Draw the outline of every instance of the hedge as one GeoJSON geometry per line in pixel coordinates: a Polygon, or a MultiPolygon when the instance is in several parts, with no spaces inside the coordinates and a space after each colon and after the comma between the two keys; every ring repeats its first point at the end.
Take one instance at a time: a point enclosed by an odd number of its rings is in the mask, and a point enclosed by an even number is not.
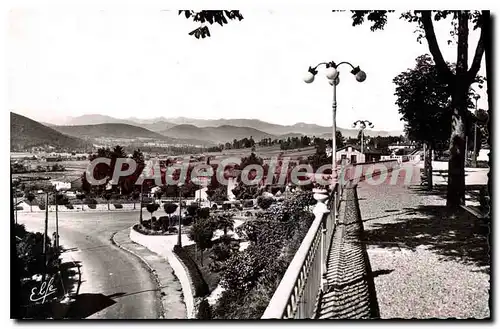
{"type": "Polygon", "coordinates": [[[175,245],[173,250],[175,254],[176,254],[187,269],[191,277],[194,287],[194,297],[203,297],[209,294],[209,289],[208,285],[203,278],[201,273],[198,267],[194,261],[182,247],[175,245]]]}
{"type": "MultiPolygon", "coordinates": [[[[134,230],[144,235],[149,235],[156,236],[163,235],[161,236],[170,235],[174,235],[177,231],[177,229],[174,230],[176,231],[171,232],[168,229],[169,233],[166,233],[161,230],[155,230],[147,228],[146,225],[148,223],[144,223],[144,225],[139,224],[135,224],[133,227],[134,230]]],[[[157,222],[155,222],[153,225],[160,224],[157,222]]]]}
{"type": "Polygon", "coordinates": [[[22,206],[18,206],[17,205],[16,210],[23,210],[23,207],[22,206]]]}

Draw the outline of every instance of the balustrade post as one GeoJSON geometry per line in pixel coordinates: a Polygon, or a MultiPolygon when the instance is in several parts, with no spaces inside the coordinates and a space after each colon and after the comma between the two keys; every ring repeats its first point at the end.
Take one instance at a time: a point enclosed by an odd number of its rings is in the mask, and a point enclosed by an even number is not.
{"type": "Polygon", "coordinates": [[[318,189],[313,190],[314,194],[314,199],[318,202],[315,206],[314,211],[315,216],[322,216],[321,229],[321,238],[320,249],[321,247],[320,255],[321,259],[320,264],[321,264],[320,275],[320,285],[319,289],[323,291],[326,287],[327,281],[326,277],[327,273],[327,256],[328,250],[326,250],[328,245],[327,236],[327,221],[329,220],[329,216],[325,216],[325,214],[330,212],[325,202],[328,198],[328,190],[318,189]]]}

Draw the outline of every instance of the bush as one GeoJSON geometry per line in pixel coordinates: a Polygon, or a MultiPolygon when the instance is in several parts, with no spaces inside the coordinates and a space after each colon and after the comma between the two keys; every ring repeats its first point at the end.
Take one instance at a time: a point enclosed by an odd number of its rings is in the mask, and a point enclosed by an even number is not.
{"type": "Polygon", "coordinates": [[[88,208],[92,209],[96,209],[97,208],[97,204],[88,204],[88,208]]]}
{"type": "MultiPolygon", "coordinates": [[[[90,198],[86,199],[85,203],[89,205],[90,207],[90,205],[94,205],[98,204],[97,200],[93,198],[90,198]]],[[[96,208],[91,208],[94,209],[96,208]]]]}
{"type": "Polygon", "coordinates": [[[45,204],[43,203],[39,203],[39,209],[41,210],[45,210],[46,208],[45,209],[45,204]]]}
{"type": "Polygon", "coordinates": [[[15,209],[19,211],[19,210],[23,210],[23,207],[21,206],[17,206],[15,209]]]}
{"type": "Polygon", "coordinates": [[[257,199],[257,204],[261,209],[265,210],[269,208],[272,204],[274,201],[272,198],[268,197],[259,196],[257,199]]]}
{"type": "Polygon", "coordinates": [[[197,318],[197,319],[208,320],[212,319],[211,308],[211,307],[206,298],[203,298],[198,307],[197,318]]]}
{"type": "Polygon", "coordinates": [[[218,206],[215,202],[212,206],[213,211],[214,210],[217,210],[218,208],[218,206]]]}
{"type": "MultiPolygon", "coordinates": [[[[210,209],[207,207],[199,209],[198,213],[198,217],[201,218],[208,218],[210,215],[210,209]]],[[[214,204],[215,208],[212,206],[213,209],[216,209],[217,207],[218,206],[214,204]]]]}
{"type": "Polygon", "coordinates": [[[171,233],[178,233],[178,231],[177,227],[171,226],[172,227],[168,227],[168,232],[171,233]]]}
{"type": "Polygon", "coordinates": [[[116,208],[114,209],[123,209],[123,205],[121,204],[114,204],[112,205],[116,208]]]}
{"type": "Polygon", "coordinates": [[[255,205],[254,204],[253,200],[244,200],[243,203],[243,207],[247,208],[251,208],[255,205]]]}
{"type": "Polygon", "coordinates": [[[208,285],[203,278],[201,273],[198,267],[192,258],[188,254],[185,249],[175,244],[173,251],[178,256],[181,261],[186,267],[188,271],[193,282],[194,288],[194,297],[203,297],[209,294],[209,289],[208,285]]]}
{"type": "Polygon", "coordinates": [[[228,210],[231,209],[231,204],[229,203],[225,203],[222,205],[222,209],[224,210],[228,210]]]}
{"type": "Polygon", "coordinates": [[[71,210],[74,209],[73,205],[71,204],[66,204],[65,206],[66,208],[71,210]]]}
{"type": "Polygon", "coordinates": [[[183,217],[181,222],[183,226],[188,226],[192,224],[193,222],[193,217],[191,216],[186,216],[184,217],[183,217]]]}

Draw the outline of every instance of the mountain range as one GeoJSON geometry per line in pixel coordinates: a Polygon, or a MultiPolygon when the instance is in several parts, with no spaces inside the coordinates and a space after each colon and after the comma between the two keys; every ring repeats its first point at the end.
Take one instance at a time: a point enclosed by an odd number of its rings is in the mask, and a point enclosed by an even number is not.
{"type": "MultiPolygon", "coordinates": [[[[77,117],[72,117],[67,120],[66,125],[85,125],[101,123],[123,123],[142,127],[149,130],[166,134],[170,136],[169,128],[181,125],[181,127],[173,130],[177,133],[184,135],[188,134],[188,131],[194,131],[193,126],[199,128],[213,128],[229,126],[254,129],[254,135],[247,135],[242,137],[254,136],[254,140],[258,136],[278,137],[287,134],[299,134],[313,136],[321,136],[332,133],[332,126],[323,126],[299,122],[293,125],[282,125],[270,123],[256,119],[195,119],[183,117],[168,118],[160,117],[149,119],[140,119],[132,117],[125,119],[120,119],[98,114],[90,114],[77,117]]],[[[365,135],[372,136],[398,136],[404,133],[401,131],[393,131],[375,130],[365,129],[365,135]]],[[[356,129],[348,129],[336,127],[345,137],[357,137],[359,131],[356,129]]],[[[226,140],[227,136],[222,135],[214,137],[213,141],[226,140]]],[[[225,128],[230,129],[236,134],[230,140],[237,138],[239,130],[232,128],[225,128]]]]}
{"type": "MultiPolygon", "coordinates": [[[[332,128],[313,124],[299,123],[290,126],[274,124],[255,119],[227,119],[209,120],[193,119],[181,117],[167,119],[163,117],[145,120],[133,118],[125,119],[119,119],[102,115],[86,115],[69,119],[66,125],[56,125],[49,122],[43,124],[18,114],[11,112],[11,150],[20,150],[36,146],[53,146],[59,148],[76,149],[91,148],[93,144],[102,144],[103,141],[124,143],[151,142],[163,145],[187,145],[210,146],[251,137],[256,141],[266,138],[283,139],[290,137],[299,137],[304,135],[330,138],[332,128]]],[[[365,135],[376,136],[399,136],[402,132],[396,132],[365,130],[365,135]]],[[[359,130],[338,128],[345,137],[357,137],[359,130]]]]}

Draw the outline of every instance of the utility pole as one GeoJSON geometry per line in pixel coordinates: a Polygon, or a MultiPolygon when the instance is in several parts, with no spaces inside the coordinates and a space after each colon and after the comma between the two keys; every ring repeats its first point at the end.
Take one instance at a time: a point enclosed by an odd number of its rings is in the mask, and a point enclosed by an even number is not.
{"type": "Polygon", "coordinates": [[[56,228],[56,234],[54,244],[57,251],[59,247],[59,242],[58,223],[58,192],[56,189],[55,196],[55,216],[56,222],[55,220],[56,228]]]}
{"type": "Polygon", "coordinates": [[[178,235],[178,246],[181,247],[182,247],[181,236],[181,217],[182,199],[181,201],[182,195],[182,184],[179,184],[179,210],[178,235]]]}
{"type": "Polygon", "coordinates": [[[143,220],[143,209],[142,211],[143,203],[143,189],[144,183],[143,181],[141,185],[140,200],[140,224],[142,224],[143,220]]]}
{"type": "Polygon", "coordinates": [[[47,246],[48,230],[48,211],[49,201],[48,203],[49,192],[46,192],[45,213],[44,235],[43,240],[43,250],[44,258],[45,270],[45,274],[47,274],[48,257],[47,256],[47,249],[46,244],[47,246]]]}

